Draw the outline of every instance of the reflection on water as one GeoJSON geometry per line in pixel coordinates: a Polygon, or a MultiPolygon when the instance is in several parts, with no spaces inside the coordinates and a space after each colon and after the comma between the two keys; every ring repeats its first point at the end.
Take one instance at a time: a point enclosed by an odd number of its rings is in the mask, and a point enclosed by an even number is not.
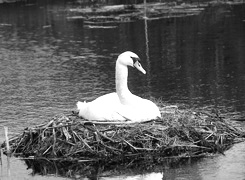
{"type": "Polygon", "coordinates": [[[72,166],[70,172],[63,169],[51,162],[50,163],[53,169],[61,173],[57,173],[54,171],[49,171],[51,170],[44,166],[34,170],[29,164],[27,169],[26,164],[24,160],[20,160],[12,158],[8,159],[5,155],[2,160],[1,170],[0,171],[1,179],[9,179],[9,177],[17,177],[21,179],[49,179],[58,180],[63,179],[60,175],[67,173],[67,176],[71,176],[74,178],[79,179],[86,180],[90,179],[109,180],[140,180],[149,180],[178,179],[199,180],[234,179],[243,179],[245,174],[244,165],[244,161],[245,155],[244,153],[245,143],[241,143],[236,145],[231,149],[225,152],[225,156],[223,155],[219,155],[215,157],[209,158],[205,158],[196,160],[192,160],[171,164],[162,164],[161,166],[157,166],[154,172],[149,172],[149,170],[145,172],[140,171],[136,171],[129,169],[127,171],[123,171],[127,168],[123,166],[121,171],[107,171],[107,172],[102,169],[98,169],[94,171],[87,168],[80,169],[72,166]],[[83,173],[79,173],[74,176],[72,176],[72,168],[76,168],[78,172],[79,171],[83,171],[83,173]],[[42,167],[48,176],[44,176],[38,173],[42,167]],[[91,174],[88,174],[90,170],[91,174]],[[84,177],[86,173],[87,177],[84,177]],[[116,174],[118,175],[111,175],[116,174]],[[101,173],[103,171],[105,172],[101,173]]]}
{"type": "MultiPolygon", "coordinates": [[[[245,9],[244,5],[213,7],[197,16],[131,22],[115,24],[115,28],[105,29],[91,29],[85,26],[82,19],[66,19],[71,13],[67,10],[72,7],[60,1],[53,4],[37,4],[33,6],[18,6],[14,5],[0,6],[0,126],[8,126],[12,134],[28,126],[32,126],[52,117],[57,114],[67,112],[74,108],[77,100],[91,100],[101,95],[115,90],[114,83],[114,65],[118,54],[126,50],[131,50],[139,55],[143,61],[143,65],[148,73],[144,76],[130,69],[129,86],[133,93],[141,96],[159,98],[172,104],[182,103],[197,107],[204,106],[211,106],[245,113],[245,9]]],[[[158,176],[164,176],[169,174],[169,179],[196,179],[197,175],[202,179],[223,179],[223,174],[228,176],[227,171],[222,171],[223,168],[232,170],[230,177],[235,173],[237,178],[244,176],[244,170],[237,168],[228,167],[230,163],[235,166],[244,166],[240,160],[244,157],[244,153],[239,150],[244,145],[239,145],[227,152],[229,157],[221,156],[191,164],[173,168],[154,174],[158,176]],[[236,156],[238,150],[240,155],[236,156]]],[[[20,161],[11,159],[13,166],[21,167],[19,171],[24,171],[23,164],[19,166],[20,161]]],[[[0,143],[5,135],[0,130],[0,143]]],[[[143,178],[136,175],[135,179],[143,178]]]]}
{"type": "Polygon", "coordinates": [[[198,167],[203,178],[208,180],[211,179],[244,179],[245,175],[244,167],[245,163],[244,161],[245,157],[244,151],[245,145],[245,143],[242,143],[235,145],[232,149],[228,150],[225,154],[225,156],[220,156],[216,158],[210,159],[205,160],[204,162],[199,164],[198,167]]]}
{"type": "Polygon", "coordinates": [[[241,112],[244,108],[244,92],[245,88],[244,77],[244,51],[245,47],[244,40],[244,24],[241,19],[231,13],[221,14],[217,15],[216,12],[210,10],[210,12],[204,13],[197,17],[192,17],[170,20],[169,24],[166,28],[166,23],[156,27],[156,22],[152,22],[153,30],[156,33],[152,33],[152,45],[154,50],[151,59],[156,59],[155,66],[152,62],[151,68],[158,72],[155,79],[153,76],[154,85],[151,87],[166,100],[171,102],[175,101],[188,103],[199,106],[203,104],[209,105],[232,106],[241,112]],[[231,25],[234,20],[238,21],[237,24],[231,25]],[[215,19],[216,16],[222,16],[218,19],[215,19]],[[240,32],[234,32],[235,30],[240,32]]]}
{"type": "Polygon", "coordinates": [[[235,179],[243,179],[245,174],[244,164],[245,152],[244,154],[245,143],[235,144],[230,150],[225,152],[225,155],[218,155],[214,157],[184,160],[176,162],[164,162],[155,166],[153,171],[153,167],[147,163],[148,169],[145,164],[144,172],[140,169],[140,165],[133,168],[129,165],[130,168],[124,167],[116,168],[116,164],[112,171],[108,167],[100,165],[94,168],[81,164],[75,166],[72,162],[68,167],[67,165],[62,167],[62,163],[58,164],[51,161],[43,160],[43,163],[39,162],[39,164],[31,162],[33,160],[20,160],[12,158],[8,159],[4,155],[2,162],[0,173],[2,179],[8,179],[8,177],[20,177],[23,179],[52,179],[56,180],[63,179],[62,177],[72,177],[76,179],[89,180],[97,179],[102,180],[160,180],[177,179],[200,180],[215,180],[220,179],[224,180],[235,179]]]}

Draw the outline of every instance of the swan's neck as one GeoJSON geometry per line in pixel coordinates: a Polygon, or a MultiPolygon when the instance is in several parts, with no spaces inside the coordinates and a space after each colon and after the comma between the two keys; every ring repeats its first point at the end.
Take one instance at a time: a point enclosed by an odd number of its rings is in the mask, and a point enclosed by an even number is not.
{"type": "Polygon", "coordinates": [[[127,104],[127,100],[131,94],[131,93],[128,88],[127,82],[128,76],[128,67],[117,62],[116,63],[116,78],[115,76],[116,82],[116,91],[120,100],[122,104],[127,104]]]}

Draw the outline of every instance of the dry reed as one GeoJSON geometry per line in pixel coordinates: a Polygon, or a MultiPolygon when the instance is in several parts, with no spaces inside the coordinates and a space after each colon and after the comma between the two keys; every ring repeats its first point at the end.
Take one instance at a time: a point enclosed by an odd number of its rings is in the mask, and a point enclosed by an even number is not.
{"type": "MultiPolygon", "coordinates": [[[[74,113],[70,115],[58,115],[54,117],[49,121],[34,127],[24,129],[23,133],[9,139],[10,149],[11,153],[17,156],[28,157],[56,159],[75,160],[83,162],[103,160],[108,161],[117,161],[118,159],[137,158],[146,155],[152,155],[160,157],[191,157],[204,156],[208,154],[218,152],[222,153],[236,142],[243,141],[245,135],[244,131],[231,122],[226,120],[215,113],[211,113],[206,111],[193,111],[185,109],[181,110],[174,107],[172,110],[167,112],[162,107],[162,118],[142,123],[105,122],[93,122],[87,121],[78,117],[74,113]]],[[[6,146],[4,142],[2,145],[6,151],[6,146]]]]}

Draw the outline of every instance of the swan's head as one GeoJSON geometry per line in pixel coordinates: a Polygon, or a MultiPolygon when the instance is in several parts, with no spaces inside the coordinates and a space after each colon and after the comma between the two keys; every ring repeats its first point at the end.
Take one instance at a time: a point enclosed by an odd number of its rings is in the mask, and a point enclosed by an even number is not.
{"type": "Polygon", "coordinates": [[[134,67],[144,74],[146,74],[146,72],[141,65],[140,60],[140,59],[137,54],[134,53],[129,51],[127,51],[123,53],[118,56],[118,63],[122,64],[122,65],[134,67]]]}

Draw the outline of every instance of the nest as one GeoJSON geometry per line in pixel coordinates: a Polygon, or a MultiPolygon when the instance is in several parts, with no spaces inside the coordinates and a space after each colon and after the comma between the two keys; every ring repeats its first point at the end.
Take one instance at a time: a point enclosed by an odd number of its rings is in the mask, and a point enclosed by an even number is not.
{"type": "MultiPolygon", "coordinates": [[[[71,160],[76,160],[80,162],[105,161],[108,162],[118,162],[118,160],[126,159],[139,158],[152,155],[158,157],[192,157],[205,156],[211,153],[222,153],[236,143],[244,140],[245,133],[239,127],[217,114],[201,111],[181,110],[176,108],[171,112],[162,112],[162,118],[142,123],[108,122],[103,122],[89,121],[79,118],[74,112],[70,115],[57,115],[50,120],[42,124],[30,128],[26,128],[23,133],[11,138],[9,141],[11,153],[17,156],[54,159],[71,160]]],[[[2,146],[6,149],[5,142],[2,146]]]]}

